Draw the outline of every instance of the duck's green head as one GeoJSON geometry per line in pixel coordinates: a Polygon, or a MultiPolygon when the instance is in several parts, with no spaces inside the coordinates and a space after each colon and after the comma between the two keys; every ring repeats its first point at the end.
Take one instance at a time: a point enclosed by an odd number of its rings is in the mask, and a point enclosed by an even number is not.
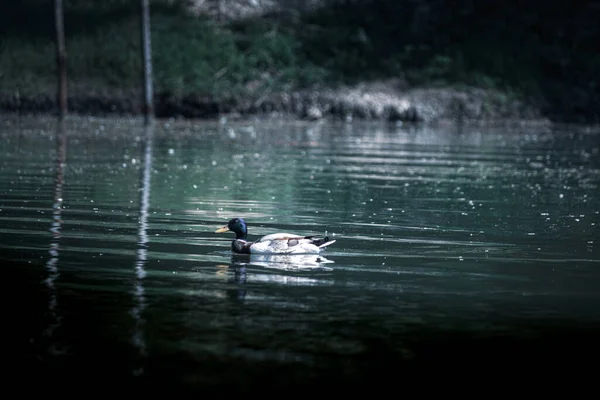
{"type": "Polygon", "coordinates": [[[221,233],[229,231],[233,231],[236,235],[236,239],[247,239],[247,226],[244,220],[240,218],[234,218],[229,221],[227,225],[215,231],[215,233],[221,233]]]}

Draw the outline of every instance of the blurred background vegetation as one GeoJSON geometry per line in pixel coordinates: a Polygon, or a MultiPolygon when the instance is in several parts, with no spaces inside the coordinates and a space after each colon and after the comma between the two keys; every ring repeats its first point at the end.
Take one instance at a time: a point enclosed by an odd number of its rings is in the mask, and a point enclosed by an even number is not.
{"type": "MultiPolygon", "coordinates": [[[[151,2],[152,43],[156,96],[168,96],[179,99],[191,95],[219,103],[258,98],[267,94],[308,88],[317,89],[393,78],[401,81],[406,89],[417,87],[478,87],[497,90],[541,107],[545,114],[568,120],[597,120],[600,107],[599,71],[600,67],[600,2],[489,0],[311,0],[155,0],[151,2]]],[[[139,0],[64,0],[70,95],[107,96],[116,93],[136,93],[141,90],[141,68],[139,0]]],[[[55,96],[54,0],[1,1],[0,8],[0,95],[28,97],[44,95],[55,96]]]]}

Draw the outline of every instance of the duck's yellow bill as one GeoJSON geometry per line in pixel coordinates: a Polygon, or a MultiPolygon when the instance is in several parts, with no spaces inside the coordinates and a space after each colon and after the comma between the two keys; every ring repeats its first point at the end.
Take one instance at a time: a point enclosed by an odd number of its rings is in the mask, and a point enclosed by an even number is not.
{"type": "Polygon", "coordinates": [[[229,230],[228,226],[223,226],[225,227],[220,228],[215,231],[215,233],[221,233],[229,231],[229,230]]]}

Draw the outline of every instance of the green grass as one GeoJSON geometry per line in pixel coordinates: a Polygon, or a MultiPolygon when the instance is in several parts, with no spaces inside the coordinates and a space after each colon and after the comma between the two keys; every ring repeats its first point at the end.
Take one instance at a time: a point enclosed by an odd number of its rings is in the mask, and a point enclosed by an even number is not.
{"type": "MultiPolygon", "coordinates": [[[[270,24],[249,24],[244,32],[236,32],[207,19],[184,16],[177,9],[162,9],[154,12],[151,19],[152,29],[153,68],[156,91],[168,93],[177,97],[193,94],[219,100],[249,96],[259,96],[263,93],[297,88],[321,82],[327,76],[324,69],[315,66],[299,55],[300,41],[270,24]]],[[[140,87],[141,71],[140,30],[138,14],[131,10],[112,21],[102,20],[102,13],[88,24],[76,23],[67,29],[68,77],[71,86],[85,91],[109,88],[134,89],[140,87]]],[[[0,77],[3,91],[18,91],[24,94],[36,94],[41,88],[54,87],[56,69],[54,45],[51,34],[33,38],[14,33],[0,42],[0,77]]],[[[115,19],[114,12],[109,18],[115,19]]],[[[70,16],[66,13],[66,22],[70,16]]]]}

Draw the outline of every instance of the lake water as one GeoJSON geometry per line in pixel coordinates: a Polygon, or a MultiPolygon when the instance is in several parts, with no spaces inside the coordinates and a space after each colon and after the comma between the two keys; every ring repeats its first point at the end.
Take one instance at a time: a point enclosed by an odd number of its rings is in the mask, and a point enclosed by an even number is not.
{"type": "Polygon", "coordinates": [[[165,385],[185,391],[249,392],[315,390],[326,386],[336,390],[400,385],[397,377],[455,368],[460,361],[471,370],[508,361],[512,369],[529,365],[558,367],[558,360],[577,361],[598,356],[595,344],[600,323],[600,247],[598,242],[600,165],[600,129],[580,127],[531,125],[410,127],[375,123],[312,123],[265,121],[225,122],[159,121],[149,130],[137,119],[69,118],[62,125],[52,118],[4,116],[0,125],[0,263],[2,267],[5,345],[13,356],[6,359],[15,375],[52,383],[88,380],[93,383],[122,382],[150,390],[165,385]],[[213,233],[234,216],[248,221],[250,239],[279,231],[306,234],[326,234],[338,241],[319,256],[273,257],[231,257],[231,234],[213,233]]]}

